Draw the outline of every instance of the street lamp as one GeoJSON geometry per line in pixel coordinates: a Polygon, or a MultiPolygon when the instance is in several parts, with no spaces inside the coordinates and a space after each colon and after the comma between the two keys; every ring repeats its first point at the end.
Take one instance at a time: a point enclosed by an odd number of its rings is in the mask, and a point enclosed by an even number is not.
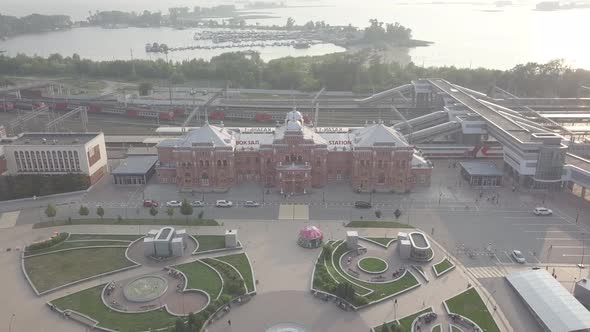
{"type": "Polygon", "coordinates": [[[584,264],[585,246],[584,242],[585,240],[585,234],[586,233],[582,232],[582,252],[581,261],[578,265],[579,268],[582,269],[585,267],[584,264]]]}
{"type": "Polygon", "coordinates": [[[443,195],[441,191],[439,194],[438,205],[440,206],[442,195],[443,195]]]}
{"type": "Polygon", "coordinates": [[[11,332],[13,322],[15,318],[15,314],[13,313],[11,316],[9,323],[9,325],[8,332],[11,332]]]}

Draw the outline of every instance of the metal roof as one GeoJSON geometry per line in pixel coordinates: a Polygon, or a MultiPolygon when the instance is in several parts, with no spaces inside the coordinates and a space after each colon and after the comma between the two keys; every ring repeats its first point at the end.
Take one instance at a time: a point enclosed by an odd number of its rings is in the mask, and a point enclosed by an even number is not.
{"type": "Polygon", "coordinates": [[[158,159],[158,156],[130,156],[122,161],[116,169],[111,172],[114,175],[141,175],[145,174],[154,166],[158,159]]]}
{"type": "Polygon", "coordinates": [[[512,273],[506,277],[508,281],[529,307],[542,322],[546,326],[549,331],[557,332],[586,331],[590,329],[590,312],[565,288],[552,276],[546,270],[531,270],[516,272],[512,273]]]}
{"type": "Polygon", "coordinates": [[[503,176],[503,172],[497,168],[496,164],[492,162],[468,161],[458,163],[470,176],[503,176]]]}

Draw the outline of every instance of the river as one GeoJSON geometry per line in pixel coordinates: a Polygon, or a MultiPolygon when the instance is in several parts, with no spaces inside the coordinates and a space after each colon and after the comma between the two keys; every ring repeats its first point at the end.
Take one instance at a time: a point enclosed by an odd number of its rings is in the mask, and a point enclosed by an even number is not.
{"type": "MultiPolygon", "coordinates": [[[[257,10],[279,18],[252,20],[247,23],[274,24],[284,24],[287,17],[293,17],[299,25],[311,20],[323,20],[328,24],[366,26],[372,17],[385,22],[398,22],[413,29],[414,38],[435,42],[432,46],[415,48],[408,51],[412,61],[419,65],[433,66],[452,65],[460,67],[481,67],[507,69],[519,63],[548,61],[560,57],[573,67],[590,69],[590,45],[584,41],[583,33],[590,30],[590,9],[569,10],[546,12],[534,11],[535,2],[526,3],[515,1],[515,5],[496,8],[491,1],[477,3],[473,0],[468,3],[427,4],[413,1],[406,4],[392,0],[372,0],[363,2],[347,0],[298,1],[286,0],[286,4],[300,7],[257,10]]],[[[0,43],[0,50],[6,50],[8,54],[22,53],[44,55],[55,53],[70,55],[74,53],[93,59],[130,59],[132,48],[134,58],[149,58],[157,56],[144,51],[147,42],[163,42],[171,46],[187,46],[195,44],[191,37],[197,29],[175,30],[169,28],[149,29],[132,28],[113,30],[97,28],[82,28],[69,31],[16,37],[0,43]]],[[[33,12],[48,14],[62,13],[70,15],[76,19],[83,19],[90,10],[118,9],[140,11],[144,9],[167,11],[168,7],[177,5],[208,6],[231,2],[226,1],[138,0],[117,1],[113,0],[4,0],[3,13],[21,16],[33,12]]],[[[260,52],[264,60],[288,56],[319,55],[343,50],[335,45],[319,44],[299,51],[290,47],[279,47],[251,48],[260,52]]],[[[230,49],[173,52],[169,55],[172,59],[207,58],[225,52],[230,49]]]]}

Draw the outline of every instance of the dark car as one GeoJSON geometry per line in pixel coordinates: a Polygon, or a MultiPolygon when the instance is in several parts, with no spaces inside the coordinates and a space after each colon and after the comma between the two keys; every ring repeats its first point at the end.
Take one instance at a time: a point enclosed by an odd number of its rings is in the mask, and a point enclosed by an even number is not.
{"type": "Polygon", "coordinates": [[[367,209],[372,207],[371,203],[370,202],[360,201],[356,201],[355,204],[355,208],[362,208],[367,209]]]}
{"type": "Polygon", "coordinates": [[[153,200],[144,200],[143,205],[145,207],[158,207],[159,205],[159,203],[153,200]]]}

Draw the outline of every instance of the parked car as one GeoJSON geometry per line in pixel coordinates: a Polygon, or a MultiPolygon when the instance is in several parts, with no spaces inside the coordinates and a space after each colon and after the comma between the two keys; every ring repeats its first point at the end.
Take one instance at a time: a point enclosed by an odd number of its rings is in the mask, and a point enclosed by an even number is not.
{"type": "Polygon", "coordinates": [[[259,207],[259,203],[255,201],[247,201],[244,203],[244,207],[259,207]]]}
{"type": "Polygon", "coordinates": [[[180,207],[182,204],[182,202],[174,200],[170,201],[169,200],[166,204],[167,207],[180,207]]]}
{"type": "Polygon", "coordinates": [[[524,257],[521,252],[522,251],[516,250],[512,250],[511,254],[515,261],[521,264],[525,264],[526,262],[525,258],[524,257]]]}
{"type": "Polygon", "coordinates": [[[354,205],[355,207],[356,208],[367,209],[372,207],[372,204],[370,202],[362,201],[356,201],[354,205]]]}
{"type": "Polygon", "coordinates": [[[216,207],[232,207],[233,203],[231,201],[225,200],[217,200],[216,203],[216,207]]]}
{"type": "Polygon", "coordinates": [[[153,200],[144,200],[143,205],[145,207],[151,208],[152,207],[158,207],[159,205],[159,203],[153,200]]]}
{"type": "Polygon", "coordinates": [[[197,200],[195,201],[194,201],[190,204],[194,207],[202,207],[206,204],[202,201],[197,200]]]}
{"type": "Polygon", "coordinates": [[[533,213],[537,216],[551,216],[553,212],[549,209],[544,207],[536,207],[533,211],[533,213]]]}

